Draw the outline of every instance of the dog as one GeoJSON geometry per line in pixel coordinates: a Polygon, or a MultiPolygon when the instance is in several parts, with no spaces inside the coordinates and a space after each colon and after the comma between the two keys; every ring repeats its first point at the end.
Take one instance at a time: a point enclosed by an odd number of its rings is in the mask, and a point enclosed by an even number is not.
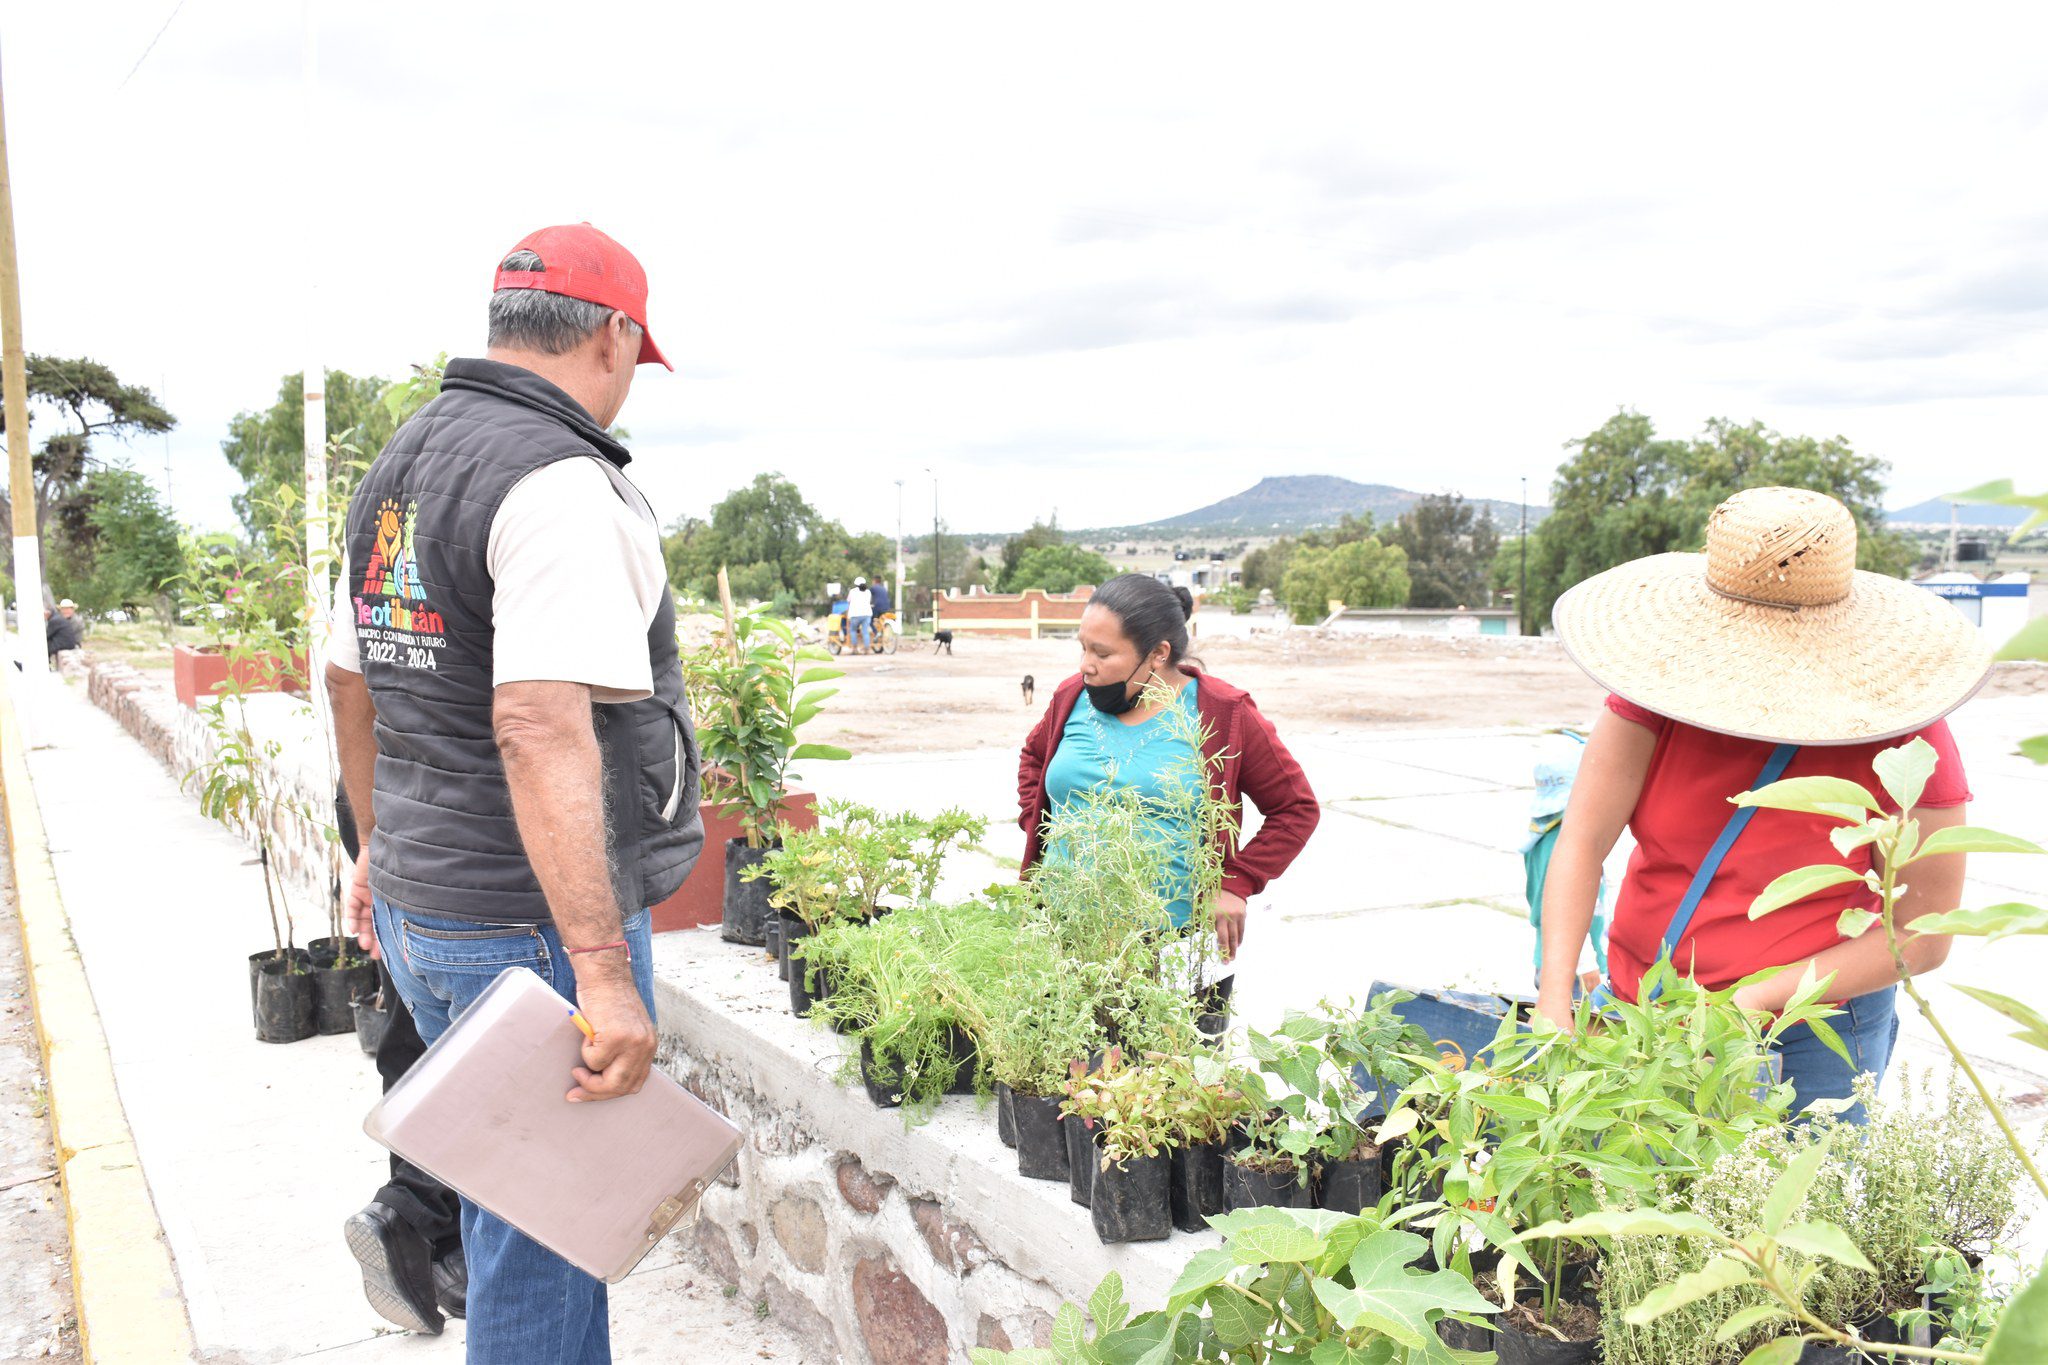
{"type": "Polygon", "coordinates": [[[1023,704],[1028,707],[1033,704],[1035,685],[1034,676],[1026,673],[1023,677],[1021,687],[1023,704]]]}
{"type": "Polygon", "coordinates": [[[950,629],[942,629],[935,632],[934,641],[934,648],[935,652],[942,650],[948,655],[952,655],[953,633],[950,629]]]}

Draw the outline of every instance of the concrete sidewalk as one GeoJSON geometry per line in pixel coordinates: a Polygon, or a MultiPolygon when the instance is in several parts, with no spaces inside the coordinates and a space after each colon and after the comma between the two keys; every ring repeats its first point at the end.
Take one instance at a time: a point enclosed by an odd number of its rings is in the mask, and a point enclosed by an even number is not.
{"type": "MultiPolygon", "coordinates": [[[[58,877],[104,1027],[120,1094],[181,1282],[200,1359],[254,1363],[317,1357],[338,1361],[460,1361],[461,1325],[438,1339],[414,1338],[391,1329],[369,1309],[339,1228],[383,1182],[386,1156],[359,1129],[379,1090],[376,1074],[351,1034],[277,1046],[255,1042],[249,1018],[245,956],[268,945],[261,875],[246,846],[198,814],[194,800],[119,727],[72,689],[56,683],[42,699],[30,763],[58,877]]],[[[801,1359],[792,1343],[663,1245],[613,1294],[615,1355],[622,1361],[801,1359]]],[[[298,941],[327,933],[323,912],[301,906],[298,941]]]]}

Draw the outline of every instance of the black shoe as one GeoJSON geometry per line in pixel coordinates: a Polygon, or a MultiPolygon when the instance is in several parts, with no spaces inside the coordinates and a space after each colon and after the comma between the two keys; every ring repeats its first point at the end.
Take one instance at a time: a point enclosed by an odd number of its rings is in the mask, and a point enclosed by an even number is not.
{"type": "Polygon", "coordinates": [[[433,1277],[437,1304],[448,1318],[460,1320],[466,1317],[467,1268],[465,1255],[460,1245],[436,1259],[433,1265],[433,1277]]]}
{"type": "Polygon", "coordinates": [[[436,1304],[431,1245],[383,1203],[373,1202],[346,1220],[343,1230],[350,1250],[361,1265],[364,1291],[372,1307],[386,1320],[406,1330],[437,1336],[443,1329],[443,1316],[436,1304]]]}

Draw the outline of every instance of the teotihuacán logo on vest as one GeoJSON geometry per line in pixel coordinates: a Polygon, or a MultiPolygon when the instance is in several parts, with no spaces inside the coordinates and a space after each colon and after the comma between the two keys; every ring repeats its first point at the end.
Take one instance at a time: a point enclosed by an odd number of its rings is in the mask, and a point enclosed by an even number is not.
{"type": "Polygon", "coordinates": [[[401,520],[397,500],[385,499],[378,509],[373,549],[354,600],[357,626],[364,659],[432,670],[438,667],[434,649],[445,644],[445,623],[439,613],[426,605],[413,539],[419,504],[409,499],[401,520]]]}

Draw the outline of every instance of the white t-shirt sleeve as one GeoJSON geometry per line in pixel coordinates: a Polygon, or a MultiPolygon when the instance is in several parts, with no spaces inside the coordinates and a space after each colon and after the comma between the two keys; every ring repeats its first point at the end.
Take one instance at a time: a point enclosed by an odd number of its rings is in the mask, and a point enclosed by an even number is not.
{"type": "Polygon", "coordinates": [[[361,674],[362,668],[351,590],[351,577],[346,550],[339,555],[339,575],[335,587],[333,602],[329,618],[326,651],[327,662],[346,671],[361,674]]]}
{"type": "Polygon", "coordinates": [[[563,681],[587,684],[599,703],[631,702],[653,695],[647,636],[668,586],[658,531],[651,511],[637,493],[630,504],[594,458],[570,456],[527,475],[502,500],[491,529],[486,562],[493,581],[494,687],[517,681],[563,681]]]}

